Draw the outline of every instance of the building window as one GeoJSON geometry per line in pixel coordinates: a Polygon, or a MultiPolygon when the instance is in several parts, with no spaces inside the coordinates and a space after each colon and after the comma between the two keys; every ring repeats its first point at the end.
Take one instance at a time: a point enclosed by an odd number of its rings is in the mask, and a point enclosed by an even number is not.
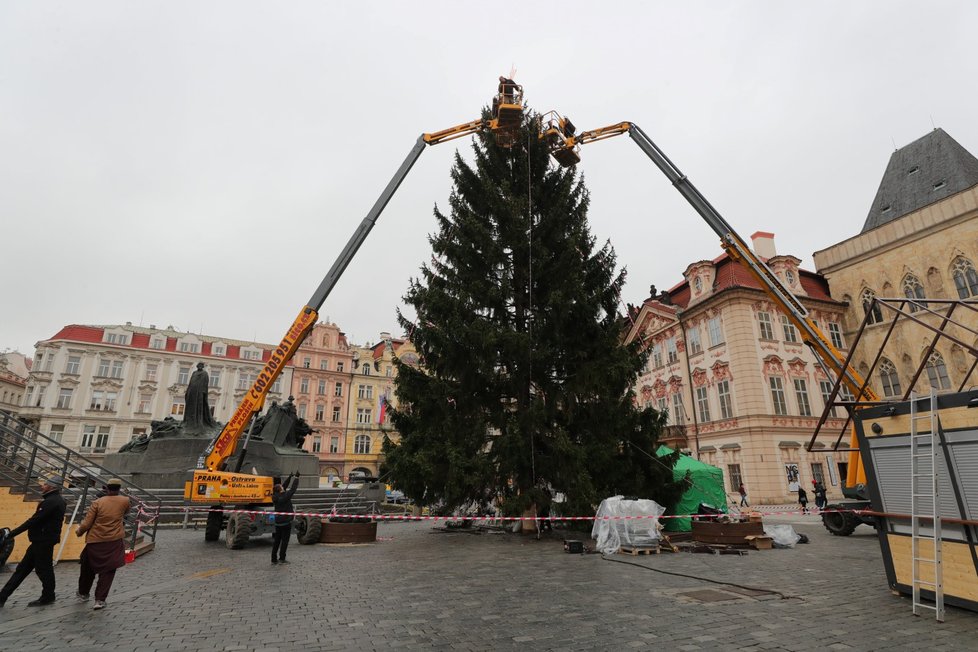
{"type": "Polygon", "coordinates": [[[775,414],[781,416],[787,415],[787,407],[784,392],[783,383],[781,377],[770,377],[769,381],[773,405],[775,414]]]}
{"type": "Polygon", "coordinates": [[[100,358],[98,368],[96,374],[97,377],[108,377],[110,373],[111,365],[109,360],[105,358],[100,358]]]}
{"type": "Polygon", "coordinates": [[[373,399],[373,386],[369,385],[358,385],[358,399],[373,399]]]}
{"type": "Polygon", "coordinates": [[[111,377],[117,379],[121,379],[123,375],[124,363],[123,361],[113,361],[111,373],[111,377]]]}
{"type": "Polygon", "coordinates": [[[270,389],[270,392],[275,393],[281,393],[281,387],[282,381],[281,376],[275,380],[270,389]]]}
{"type": "Polygon", "coordinates": [[[660,344],[657,343],[652,346],[652,353],[653,367],[657,368],[662,366],[662,350],[660,344]]]}
{"type": "Polygon", "coordinates": [[[107,426],[83,425],[83,430],[79,444],[79,448],[85,451],[100,452],[104,452],[108,445],[111,427],[107,426]]]}
{"type": "Polygon", "coordinates": [[[178,377],[177,384],[183,385],[187,385],[189,381],[190,373],[190,366],[181,366],[178,370],[178,377]]]}
{"type": "Polygon", "coordinates": [[[140,396],[137,411],[139,413],[151,413],[152,394],[140,394],[140,396]]]}
{"type": "Polygon", "coordinates": [[[830,337],[833,346],[840,350],[845,348],[840,325],[835,322],[829,322],[828,325],[830,337]]]}
{"type": "Polygon", "coordinates": [[[321,437],[315,435],[312,442],[312,452],[316,453],[321,452],[321,437]]]}
{"type": "Polygon", "coordinates": [[[128,336],[123,334],[110,333],[106,333],[104,341],[109,344],[124,345],[128,344],[128,336]]]}
{"type": "Polygon", "coordinates": [[[158,364],[147,364],[145,371],[145,380],[150,381],[157,381],[158,364]]]}
{"type": "Polygon", "coordinates": [[[335,382],[334,392],[334,396],[338,397],[342,397],[343,395],[343,387],[342,383],[338,382],[336,384],[335,382]]]}
{"type": "Polygon", "coordinates": [[[781,318],[784,336],[784,341],[788,343],[798,343],[799,341],[798,332],[795,326],[791,322],[787,315],[782,315],[781,318]]]}
{"type": "Polygon", "coordinates": [[[952,274],[959,298],[964,299],[978,295],[978,274],[970,260],[963,258],[959,258],[954,261],[952,274]]]}
{"type": "Polygon", "coordinates": [[[334,406],[332,409],[332,422],[336,423],[340,422],[341,416],[341,408],[338,406],[334,406]]]}
{"type": "MultiPolygon", "coordinates": [[[[73,392],[73,388],[61,388],[60,391],[57,404],[57,408],[66,409],[70,409],[71,405],[71,400],[73,392]]],[[[40,396],[39,394],[38,402],[38,406],[40,406],[40,396]]]]}
{"type": "MultiPolygon", "coordinates": [[[[903,280],[902,284],[905,297],[912,300],[920,300],[925,299],[925,292],[922,284],[918,278],[909,273],[903,280]]],[[[915,303],[907,303],[910,312],[917,312],[921,307],[915,303]]]]}
{"type": "Polygon", "coordinates": [[[341,361],[336,363],[336,370],[339,372],[343,372],[345,367],[345,363],[341,361]]]}
{"type": "Polygon", "coordinates": [[[93,393],[89,409],[94,410],[111,411],[115,411],[117,400],[117,393],[99,390],[92,391],[93,393]]]}
{"type": "Polygon", "coordinates": [[[730,479],[730,491],[733,492],[739,491],[742,480],[741,469],[739,464],[728,464],[728,475],[730,479]]]}
{"type": "Polygon", "coordinates": [[[66,365],[64,373],[70,375],[78,375],[80,372],[80,356],[69,356],[66,365]]]}
{"type": "Polygon", "coordinates": [[[315,408],[315,420],[320,422],[324,420],[325,410],[325,405],[317,404],[315,408]]]}
{"type": "Polygon", "coordinates": [[[248,360],[261,360],[261,352],[257,350],[249,349],[241,349],[241,358],[248,360]]]}
{"type": "Polygon", "coordinates": [[[764,312],[758,312],[758,319],[759,329],[760,335],[760,339],[767,340],[774,340],[773,328],[770,313],[764,312]]]}
{"type": "Polygon", "coordinates": [[[245,371],[241,371],[239,377],[237,387],[238,390],[245,390],[249,389],[253,381],[249,372],[245,371]]]}
{"type": "Polygon", "coordinates": [[[305,394],[309,393],[309,382],[308,378],[302,378],[300,381],[300,390],[299,388],[300,393],[305,394]]]}
{"type": "Polygon", "coordinates": [[[945,363],[940,353],[935,351],[931,355],[927,363],[926,367],[929,380],[932,387],[938,390],[946,390],[950,389],[950,383],[945,363]]]}
{"type": "Polygon", "coordinates": [[[733,418],[732,400],[731,398],[729,382],[728,380],[724,380],[717,383],[717,387],[721,418],[724,419],[729,419],[733,418]]]}
{"type": "Polygon", "coordinates": [[[370,453],[370,436],[362,434],[356,436],[355,439],[354,454],[366,455],[370,453]]]}
{"type": "Polygon", "coordinates": [[[198,343],[192,342],[180,342],[179,351],[185,353],[192,353],[194,354],[199,353],[200,348],[198,343]]]}
{"type": "Polygon", "coordinates": [[[901,395],[902,391],[896,367],[890,360],[883,358],[880,363],[879,370],[879,375],[884,395],[888,397],[897,397],[901,395]]]}
{"type": "Polygon", "coordinates": [[[212,355],[220,357],[226,356],[226,346],[223,344],[213,344],[211,350],[212,355]]]}
{"type": "Polygon", "coordinates": [[[811,463],[812,476],[813,480],[818,483],[825,485],[824,471],[822,463],[811,463]]]}
{"type": "Polygon", "coordinates": [[[700,422],[709,422],[711,419],[709,404],[708,391],[706,387],[698,387],[696,391],[697,411],[700,422]]]}
{"type": "Polygon", "coordinates": [[[133,427],[130,440],[135,440],[146,435],[146,427],[133,427]]]}
{"type": "Polygon", "coordinates": [[[393,375],[393,367],[389,365],[386,368],[386,377],[392,377],[393,375]]]}
{"type": "Polygon", "coordinates": [[[170,414],[172,416],[180,416],[184,415],[185,411],[185,402],[183,397],[174,397],[171,405],[170,414]]]}
{"type": "Polygon", "coordinates": [[[339,443],[339,437],[330,437],[329,452],[332,453],[338,453],[339,443]]]}
{"type": "Polygon", "coordinates": [[[369,408],[357,408],[356,423],[359,424],[370,424],[371,420],[372,410],[369,408]]]}
{"type": "Polygon", "coordinates": [[[681,393],[678,392],[673,395],[673,424],[679,426],[685,425],[685,414],[683,406],[681,393]]]}
{"type": "Polygon", "coordinates": [[[881,309],[878,303],[875,302],[876,294],[870,288],[866,288],[862,291],[861,298],[861,302],[868,324],[874,324],[881,323],[883,320],[881,309]]]}
{"type": "Polygon", "coordinates": [[[304,404],[299,404],[297,407],[297,413],[299,417],[299,418],[304,419],[306,415],[306,405],[304,404]]]}
{"type": "Polygon", "coordinates": [[[211,368],[209,371],[209,387],[214,388],[220,388],[221,382],[222,373],[220,369],[211,368]]]}
{"type": "Polygon", "coordinates": [[[721,324],[720,317],[714,317],[708,320],[708,327],[710,339],[710,346],[712,347],[723,343],[724,339],[721,324]]]}
{"type": "Polygon", "coordinates": [[[665,397],[661,397],[657,399],[657,412],[668,415],[668,402],[665,397]]]}
{"type": "Polygon", "coordinates": [[[321,359],[320,364],[320,369],[323,370],[328,370],[328,359],[321,359]]]}
{"type": "Polygon", "coordinates": [[[303,360],[303,368],[307,369],[311,368],[311,358],[309,357],[304,357],[303,360]]]}
{"type": "Polygon", "coordinates": [[[667,362],[671,364],[678,361],[678,351],[675,337],[669,337],[666,341],[667,362]]]}
{"type": "Polygon", "coordinates": [[[65,428],[65,424],[52,424],[49,429],[48,436],[51,440],[58,442],[62,442],[64,434],[65,428]]]}
{"type": "Polygon", "coordinates": [[[366,363],[362,365],[361,370],[362,375],[368,376],[371,375],[370,363],[366,363]]]}
{"type": "Polygon", "coordinates": [[[806,379],[801,378],[795,378],[793,382],[796,398],[798,405],[800,416],[811,416],[812,414],[808,395],[806,379]]]}
{"type": "Polygon", "coordinates": [[[164,350],[166,342],[166,337],[159,337],[153,336],[150,341],[150,348],[157,350],[164,350]]]}
{"type": "MultiPolygon", "coordinates": [[[[833,382],[826,380],[819,381],[820,392],[825,406],[829,405],[833,382]]],[[[829,415],[834,417],[838,416],[837,409],[834,407],[830,409],[829,415]]]]}
{"type": "Polygon", "coordinates": [[[326,392],[326,380],[318,380],[318,387],[317,394],[325,396],[326,392]]]}

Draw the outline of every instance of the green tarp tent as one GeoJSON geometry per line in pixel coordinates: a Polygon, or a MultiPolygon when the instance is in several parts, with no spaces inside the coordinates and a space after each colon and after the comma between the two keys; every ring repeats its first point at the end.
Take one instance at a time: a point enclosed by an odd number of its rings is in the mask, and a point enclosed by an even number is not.
{"type": "MultiPolygon", "coordinates": [[[[677,461],[673,470],[674,479],[681,482],[689,472],[689,486],[675,506],[667,511],[665,515],[695,514],[700,503],[707,503],[727,513],[727,499],[723,483],[723,473],[721,469],[694,459],[690,456],[682,454],[677,461]]],[[[687,518],[664,519],[665,531],[686,532],[691,530],[691,519],[687,518]]],[[[660,457],[672,454],[673,450],[664,445],[657,448],[656,455],[660,457]]]]}

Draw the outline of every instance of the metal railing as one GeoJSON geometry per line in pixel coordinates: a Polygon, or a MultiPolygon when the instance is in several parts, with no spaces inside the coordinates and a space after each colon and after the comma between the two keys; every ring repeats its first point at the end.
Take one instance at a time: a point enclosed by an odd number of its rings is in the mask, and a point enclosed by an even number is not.
{"type": "MultiPolygon", "coordinates": [[[[25,496],[40,498],[42,494],[38,481],[52,475],[60,475],[64,480],[64,487],[61,492],[67,503],[66,519],[70,525],[78,518],[83,518],[91,502],[95,499],[105,483],[116,474],[21,421],[5,413],[0,413],[0,482],[25,496]]],[[[123,493],[133,499],[136,507],[128,512],[124,520],[128,549],[134,550],[141,535],[155,544],[158,523],[162,501],[159,497],[123,479],[123,493]]]]}

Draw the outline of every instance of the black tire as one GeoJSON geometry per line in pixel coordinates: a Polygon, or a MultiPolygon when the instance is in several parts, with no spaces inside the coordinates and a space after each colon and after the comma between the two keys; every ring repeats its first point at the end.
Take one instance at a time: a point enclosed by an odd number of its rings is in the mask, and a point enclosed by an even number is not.
{"type": "Polygon", "coordinates": [[[862,522],[856,515],[849,511],[842,511],[848,507],[844,505],[830,505],[825,508],[828,510],[841,510],[839,511],[828,511],[822,514],[822,519],[823,525],[832,535],[839,536],[847,536],[851,535],[858,525],[862,522]]]}
{"type": "Polygon", "coordinates": [[[208,513],[205,529],[205,541],[210,542],[219,541],[220,532],[223,528],[223,512],[218,508],[212,508],[208,513]]]}
{"type": "Polygon", "coordinates": [[[294,528],[296,532],[297,540],[300,544],[307,545],[315,544],[319,542],[322,528],[322,523],[320,517],[306,516],[300,516],[295,519],[294,524],[294,528]]]}
{"type": "Polygon", "coordinates": [[[247,544],[252,531],[252,524],[249,514],[235,513],[230,515],[227,526],[226,535],[226,546],[230,549],[239,549],[244,548],[247,544]]]}

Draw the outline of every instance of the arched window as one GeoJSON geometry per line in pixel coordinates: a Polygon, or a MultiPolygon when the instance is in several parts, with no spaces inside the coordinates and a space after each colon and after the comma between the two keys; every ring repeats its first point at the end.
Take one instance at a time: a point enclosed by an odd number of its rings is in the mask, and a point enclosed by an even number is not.
{"type": "Polygon", "coordinates": [[[884,357],[879,364],[879,375],[884,395],[888,397],[898,397],[902,394],[900,383],[895,365],[884,357]]]}
{"type": "Polygon", "coordinates": [[[883,320],[880,306],[875,301],[876,295],[871,289],[865,288],[862,292],[861,297],[861,301],[865,315],[869,324],[881,323],[883,320]]]}
{"type": "MultiPolygon", "coordinates": [[[[925,293],[923,285],[917,277],[912,274],[907,274],[902,281],[902,287],[904,296],[912,300],[921,299],[925,299],[925,293]]],[[[919,309],[918,305],[912,303],[907,305],[911,312],[915,312],[919,309]]]]}
{"type": "Polygon", "coordinates": [[[364,363],[362,366],[361,371],[362,375],[368,376],[371,374],[370,365],[369,363],[364,363]]]}
{"type": "Polygon", "coordinates": [[[370,454],[370,449],[371,439],[369,435],[362,434],[356,436],[355,439],[354,454],[370,454]]]}
{"type": "Polygon", "coordinates": [[[939,352],[935,351],[931,355],[927,362],[926,369],[931,386],[939,390],[947,390],[951,387],[945,363],[943,357],[939,352]]]}
{"type": "Polygon", "coordinates": [[[978,274],[975,269],[973,264],[967,258],[959,257],[954,261],[952,274],[958,294],[960,299],[964,299],[978,295],[978,274]]]}

